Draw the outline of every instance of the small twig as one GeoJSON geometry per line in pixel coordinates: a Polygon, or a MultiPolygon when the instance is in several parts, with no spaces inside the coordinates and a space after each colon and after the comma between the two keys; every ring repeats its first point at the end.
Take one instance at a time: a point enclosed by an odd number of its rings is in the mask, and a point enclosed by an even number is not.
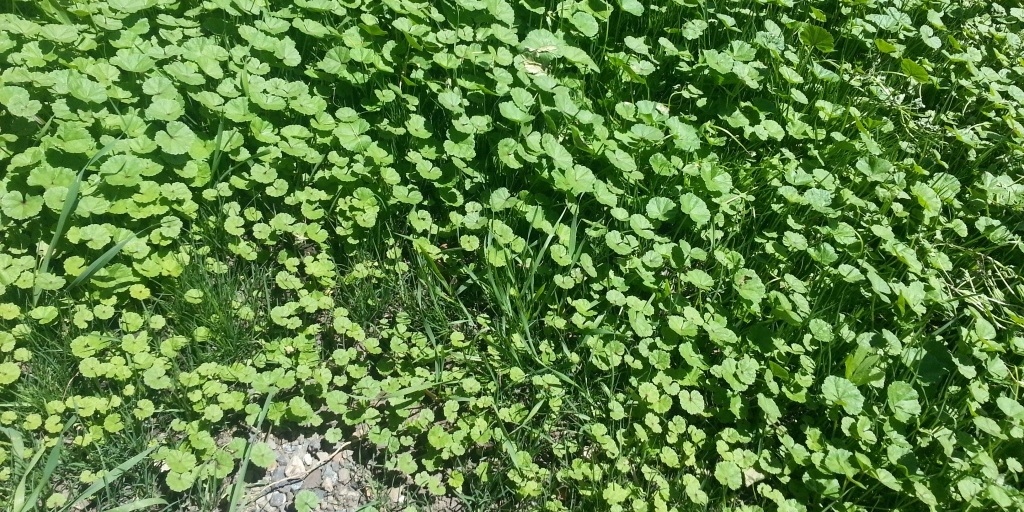
{"type": "MultiPolygon", "coordinates": [[[[249,501],[247,505],[252,503],[264,496],[290,482],[305,480],[310,474],[326,465],[330,462],[347,447],[351,444],[347,442],[341,445],[327,458],[310,467],[303,475],[294,477],[288,477],[265,485],[260,493],[249,501]]],[[[247,486],[250,488],[256,487],[261,484],[254,483],[247,486]]]]}

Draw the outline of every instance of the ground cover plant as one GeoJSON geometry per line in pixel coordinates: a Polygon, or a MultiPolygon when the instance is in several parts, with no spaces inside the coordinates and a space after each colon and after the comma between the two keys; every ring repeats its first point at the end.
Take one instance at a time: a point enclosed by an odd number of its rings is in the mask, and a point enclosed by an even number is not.
{"type": "Polygon", "coordinates": [[[238,506],[243,468],[268,464],[274,456],[256,435],[261,427],[318,429],[335,441],[361,435],[392,471],[406,476],[426,496],[453,496],[468,510],[1020,510],[1024,501],[1024,42],[1024,9],[1015,1],[933,0],[294,0],[6,0],[0,4],[0,480],[0,503],[59,510],[84,494],[99,511],[127,505],[214,509],[238,506]]]}

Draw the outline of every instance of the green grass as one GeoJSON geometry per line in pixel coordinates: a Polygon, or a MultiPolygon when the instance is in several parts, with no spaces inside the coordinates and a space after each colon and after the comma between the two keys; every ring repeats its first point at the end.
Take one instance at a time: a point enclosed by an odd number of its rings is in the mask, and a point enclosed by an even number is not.
{"type": "Polygon", "coordinates": [[[0,167],[0,427],[0,502],[16,502],[22,475],[43,501],[50,489],[85,492],[96,472],[135,462],[115,483],[98,480],[93,508],[132,506],[238,511],[244,486],[259,474],[261,433],[304,430],[358,443],[376,480],[370,509],[386,509],[384,490],[407,483],[411,509],[439,509],[452,498],[466,510],[727,511],[1018,510],[1022,497],[1024,325],[1024,123],[1023,12],[1012,2],[663,1],[241,2],[165,4],[9,0],[0,11],[0,167]],[[20,453],[18,444],[62,447],[60,463],[20,453]]]}

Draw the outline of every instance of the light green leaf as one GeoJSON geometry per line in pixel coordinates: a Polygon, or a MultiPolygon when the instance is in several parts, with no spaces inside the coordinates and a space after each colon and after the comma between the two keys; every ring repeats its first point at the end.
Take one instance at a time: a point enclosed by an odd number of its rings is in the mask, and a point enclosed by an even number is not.
{"type": "Polygon", "coordinates": [[[734,277],[734,287],[743,298],[751,302],[755,307],[759,306],[765,295],[766,290],[764,285],[757,273],[749,269],[744,268],[737,271],[734,277]]]}
{"type": "Polygon", "coordinates": [[[165,153],[173,155],[181,155],[187,153],[192,145],[197,139],[196,135],[188,126],[181,122],[177,121],[172,121],[167,123],[166,130],[159,131],[155,136],[154,140],[165,153]]]}
{"type": "Polygon", "coordinates": [[[671,117],[666,123],[673,138],[675,146],[684,151],[692,152],[700,149],[700,138],[696,128],[689,124],[681,121],[675,117],[671,117]]]}
{"type": "Polygon", "coordinates": [[[26,195],[17,191],[9,191],[0,198],[0,207],[5,215],[13,219],[22,220],[30,218],[39,214],[42,209],[45,199],[41,196],[26,195]]]}
{"type": "Polygon", "coordinates": [[[319,497],[312,491],[304,488],[295,495],[295,501],[294,505],[297,512],[312,512],[317,509],[320,503],[319,497]]]}
{"type": "Polygon", "coordinates": [[[499,111],[503,117],[520,124],[530,122],[534,117],[533,115],[523,111],[517,105],[512,102],[507,101],[499,103],[499,111]]]}
{"type": "Polygon", "coordinates": [[[554,183],[555,187],[561,190],[568,190],[575,196],[585,193],[593,192],[596,179],[592,171],[584,166],[576,165],[561,173],[557,172],[553,173],[554,183]]]}
{"type": "Polygon", "coordinates": [[[672,216],[675,204],[672,200],[664,197],[653,197],[648,202],[646,206],[646,212],[648,217],[655,220],[664,221],[668,220],[672,216]]]}
{"type": "Polygon", "coordinates": [[[276,455],[273,449],[271,449],[265,442],[257,442],[252,445],[250,453],[250,458],[251,462],[259,467],[266,469],[270,467],[276,460],[276,455]]]}
{"type": "Polygon", "coordinates": [[[102,103],[106,102],[108,97],[105,87],[83,75],[75,73],[68,77],[68,89],[72,96],[84,102],[97,103],[102,103]]]}
{"type": "Polygon", "coordinates": [[[181,472],[171,471],[167,473],[166,480],[166,484],[172,491],[179,492],[184,492],[191,488],[195,482],[196,478],[194,471],[181,472]]]}
{"type": "Polygon", "coordinates": [[[571,16],[569,20],[578,31],[585,36],[591,38],[597,36],[599,29],[599,24],[595,17],[590,13],[583,11],[577,11],[571,16]]]}
{"type": "Polygon", "coordinates": [[[630,490],[619,484],[614,482],[610,482],[605,487],[602,493],[602,497],[606,500],[606,502],[612,505],[616,505],[625,502],[631,494],[630,490]]]}
{"type": "Polygon", "coordinates": [[[682,27],[681,32],[684,37],[689,40],[694,40],[700,37],[709,26],[707,22],[699,18],[698,18],[687,21],[682,27]]]}
{"type": "Polygon", "coordinates": [[[894,416],[898,421],[905,422],[911,418],[921,413],[921,407],[918,401],[918,393],[911,384],[903,381],[894,381],[888,386],[887,393],[888,405],[894,416]]]}
{"type": "Polygon", "coordinates": [[[842,406],[847,413],[851,415],[855,415],[860,413],[863,407],[864,401],[864,397],[853,383],[844,378],[830,375],[826,377],[822,385],[822,395],[829,404],[842,406]]]}
{"type": "Polygon", "coordinates": [[[700,174],[705,186],[709,191],[721,193],[728,193],[732,188],[732,179],[729,173],[724,169],[718,166],[712,165],[708,165],[701,168],[700,174]]]}
{"type": "Polygon", "coordinates": [[[743,481],[742,471],[738,464],[732,461],[721,461],[716,464],[714,475],[717,481],[731,489],[736,490],[742,487],[743,481]]]}
{"type": "Polygon", "coordinates": [[[1015,420],[1024,420],[1024,405],[1022,405],[1014,399],[1005,396],[1001,396],[996,399],[996,403],[1000,410],[1009,418],[1015,420]]]}
{"type": "Polygon", "coordinates": [[[174,121],[181,117],[184,113],[184,106],[183,101],[178,98],[166,97],[158,97],[153,99],[149,106],[145,109],[146,117],[151,120],[174,121]]]}
{"type": "Polygon", "coordinates": [[[634,16],[641,17],[644,13],[645,9],[644,5],[637,0],[618,0],[621,9],[626,12],[634,16]]]}
{"type": "Polygon", "coordinates": [[[697,226],[702,226],[710,221],[711,215],[706,203],[699,197],[692,193],[688,192],[680,196],[680,209],[683,213],[688,215],[697,226]]]}
{"type": "Polygon", "coordinates": [[[637,164],[630,154],[620,149],[608,149],[604,154],[613,165],[627,174],[627,175],[637,171],[637,164]]]}
{"type": "Polygon", "coordinates": [[[557,139],[552,135],[548,133],[544,133],[542,137],[542,146],[546,154],[550,157],[557,168],[562,169],[573,169],[573,157],[557,139]]]}
{"type": "Polygon", "coordinates": [[[21,376],[21,368],[16,362],[6,361],[0,364],[0,386],[8,385],[16,381],[21,376]]]}
{"type": "Polygon", "coordinates": [[[0,86],[0,105],[3,105],[13,115],[31,120],[41,109],[42,105],[40,101],[31,98],[27,90],[18,86],[6,86],[0,86]]]}
{"type": "Polygon", "coordinates": [[[856,385],[862,385],[869,384],[880,381],[885,377],[884,369],[880,366],[881,357],[874,349],[859,344],[856,351],[848,356],[845,361],[846,373],[845,371],[846,378],[856,385]]]}

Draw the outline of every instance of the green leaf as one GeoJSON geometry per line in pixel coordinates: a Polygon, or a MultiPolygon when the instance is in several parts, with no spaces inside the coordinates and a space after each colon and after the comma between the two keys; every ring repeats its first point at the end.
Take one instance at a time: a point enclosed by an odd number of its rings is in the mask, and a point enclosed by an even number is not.
{"type": "Polygon", "coordinates": [[[697,226],[702,226],[710,221],[711,215],[706,203],[700,198],[694,194],[687,192],[680,197],[680,209],[684,214],[688,215],[697,226]]]}
{"type": "Polygon", "coordinates": [[[1008,417],[1013,420],[1024,420],[1024,406],[1015,400],[1005,396],[1001,396],[996,399],[996,403],[1000,410],[1008,417]]]}
{"type": "Polygon", "coordinates": [[[884,379],[885,375],[884,370],[880,365],[881,357],[875,350],[869,347],[858,345],[856,351],[848,356],[845,361],[846,373],[846,378],[857,386],[878,382],[884,379]]]}
{"type": "Polygon", "coordinates": [[[911,78],[918,83],[923,84],[929,83],[931,79],[926,69],[919,64],[909,59],[905,58],[901,62],[901,68],[904,74],[911,78]]]}
{"type": "Polygon", "coordinates": [[[29,92],[22,87],[5,85],[0,87],[0,105],[3,105],[12,115],[28,119],[33,119],[42,108],[42,104],[37,100],[31,98],[29,92]]]}
{"type": "Polygon", "coordinates": [[[303,489],[296,494],[294,505],[297,512],[312,512],[317,509],[320,503],[319,497],[312,491],[307,489],[303,489]]]}
{"type": "Polygon", "coordinates": [[[151,120],[174,121],[184,115],[184,102],[178,98],[158,97],[153,99],[145,111],[146,117],[151,120]]]}
{"type": "Polygon", "coordinates": [[[276,454],[273,449],[263,442],[258,442],[251,445],[250,458],[252,463],[261,468],[269,469],[276,459],[276,454]]]}
{"type": "Polygon", "coordinates": [[[897,52],[897,47],[888,41],[881,39],[875,39],[874,42],[878,50],[883,53],[890,54],[897,52]]]}
{"type": "Polygon", "coordinates": [[[715,282],[711,275],[700,269],[692,269],[686,272],[685,276],[685,280],[701,290],[710,290],[714,288],[715,282]]]}
{"type": "Polygon", "coordinates": [[[615,482],[611,482],[607,484],[602,492],[602,496],[608,504],[616,505],[625,502],[630,497],[631,493],[629,489],[615,482]]]}
{"type": "Polygon", "coordinates": [[[717,481],[722,484],[733,490],[738,490],[743,484],[743,478],[742,471],[738,464],[732,461],[721,461],[716,464],[714,475],[717,481]]]}
{"type": "Polygon", "coordinates": [[[606,233],[605,238],[606,245],[618,254],[624,256],[633,253],[638,247],[638,240],[632,235],[624,235],[618,231],[613,230],[606,233]]]}
{"type": "Polygon", "coordinates": [[[911,418],[921,413],[921,407],[918,401],[918,393],[911,384],[901,381],[894,381],[888,386],[887,393],[888,405],[894,416],[898,421],[905,422],[911,418]]]}
{"type": "Polygon", "coordinates": [[[697,390],[684,390],[680,391],[678,397],[682,409],[689,414],[694,415],[702,415],[705,410],[705,403],[702,395],[697,390]]]}
{"type": "Polygon", "coordinates": [[[573,169],[573,160],[572,156],[558,140],[552,135],[548,133],[544,133],[541,140],[544,151],[552,160],[556,168],[563,169],[573,169]]]}
{"type": "Polygon", "coordinates": [[[72,96],[84,102],[95,103],[103,103],[107,101],[108,97],[105,87],[83,75],[76,73],[69,76],[67,85],[68,89],[72,96]]]}
{"type": "Polygon", "coordinates": [[[687,40],[694,40],[700,37],[709,26],[707,22],[700,18],[696,18],[688,21],[682,25],[681,33],[687,40]]]}
{"type": "Polygon", "coordinates": [[[597,36],[600,27],[595,17],[590,13],[583,11],[576,11],[569,19],[573,26],[583,35],[590,38],[597,36]]]}
{"type": "Polygon", "coordinates": [[[920,205],[924,208],[925,214],[929,216],[934,216],[940,214],[942,210],[942,201],[938,194],[930,186],[920,183],[915,183],[910,189],[920,205]]]}
{"type": "Polygon", "coordinates": [[[681,150],[691,152],[699,150],[701,145],[700,141],[700,137],[696,128],[690,124],[682,122],[677,117],[673,117],[665,122],[673,138],[675,146],[681,150]]]}
{"type": "Polygon", "coordinates": [[[184,473],[173,471],[168,472],[165,480],[167,485],[172,491],[179,492],[184,492],[191,488],[194,484],[196,479],[195,472],[191,471],[185,472],[184,473]]]}
{"type": "Polygon", "coordinates": [[[873,156],[859,159],[855,167],[868,177],[872,181],[883,181],[889,176],[893,168],[893,164],[887,160],[873,156]]]}
{"type": "Polygon", "coordinates": [[[13,219],[24,220],[36,216],[41,212],[45,199],[41,196],[26,195],[17,191],[9,191],[0,198],[0,209],[4,214],[13,219]]]}
{"type": "Polygon", "coordinates": [[[644,13],[645,9],[644,5],[637,0],[618,0],[621,9],[626,12],[634,16],[641,17],[644,13]]]}
{"type": "Polygon", "coordinates": [[[580,165],[576,165],[568,169],[563,174],[557,172],[553,173],[554,183],[555,187],[561,190],[568,190],[575,196],[585,193],[590,193],[594,191],[594,186],[596,182],[596,178],[591,170],[580,165]]]}
{"type": "Polygon", "coordinates": [[[732,179],[729,173],[721,167],[713,165],[708,165],[701,168],[700,174],[706,188],[711,192],[726,193],[732,189],[732,179]]]}
{"type": "Polygon", "coordinates": [[[0,386],[4,386],[15,382],[21,376],[21,368],[16,362],[6,361],[0,364],[0,386]]]}
{"type": "Polygon", "coordinates": [[[514,122],[522,124],[527,123],[534,119],[534,115],[528,113],[520,109],[517,105],[512,102],[507,101],[499,104],[499,111],[502,116],[514,122]]]}
{"type": "Polygon", "coordinates": [[[187,153],[192,145],[197,139],[196,135],[188,126],[181,122],[177,121],[172,121],[167,124],[166,129],[157,132],[154,138],[155,142],[160,146],[161,150],[170,155],[181,155],[187,153]]]}
{"type": "Polygon", "coordinates": [[[675,204],[672,200],[664,197],[652,197],[648,202],[645,209],[648,217],[655,220],[666,221],[672,216],[674,210],[675,204]]]}
{"type": "Polygon", "coordinates": [[[929,488],[922,482],[914,482],[914,489],[916,495],[922,502],[930,507],[935,507],[939,505],[938,500],[929,488]]]}
{"type": "Polygon", "coordinates": [[[847,413],[851,415],[855,415],[860,413],[864,404],[864,397],[853,383],[844,378],[830,375],[826,377],[822,385],[822,394],[828,404],[842,406],[847,413]]]}
{"type": "Polygon", "coordinates": [[[755,307],[759,305],[765,296],[766,290],[764,285],[757,273],[749,269],[744,268],[737,271],[734,277],[734,287],[743,298],[751,302],[755,307]]]}
{"type": "Polygon", "coordinates": [[[823,53],[831,53],[834,49],[834,37],[825,29],[812,24],[804,23],[801,28],[799,36],[802,43],[807,46],[812,47],[823,53]]]}
{"type": "Polygon", "coordinates": [[[137,235],[133,234],[111,247],[94,261],[67,286],[66,290],[70,290],[89,279],[99,271],[108,265],[108,264],[127,244],[135,239],[137,235]]]}
{"type": "Polygon", "coordinates": [[[621,170],[628,175],[636,172],[638,168],[636,162],[630,154],[620,149],[608,150],[605,151],[606,158],[617,168],[621,170]]]}

